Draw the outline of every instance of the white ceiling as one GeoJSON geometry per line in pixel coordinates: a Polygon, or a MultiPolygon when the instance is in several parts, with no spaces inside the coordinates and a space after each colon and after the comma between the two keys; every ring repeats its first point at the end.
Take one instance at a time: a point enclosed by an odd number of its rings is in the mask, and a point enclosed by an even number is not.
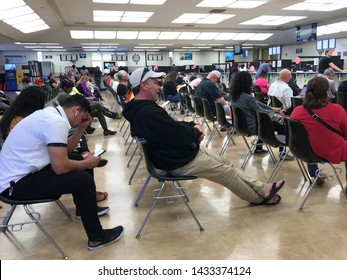
{"type": "MultiPolygon", "coordinates": [[[[184,13],[209,13],[214,7],[195,7],[202,0],[167,0],[164,5],[158,6],[152,5],[108,4],[94,3],[90,0],[24,0],[48,25],[50,29],[26,34],[0,21],[0,50],[22,50],[29,51],[22,45],[14,44],[14,42],[29,43],[58,43],[69,51],[81,51],[82,43],[90,43],[104,45],[118,43],[117,51],[123,51],[130,50],[141,44],[167,44],[167,51],[183,47],[191,47],[195,44],[207,44],[214,48],[224,48],[238,43],[278,45],[292,44],[296,42],[295,26],[302,25],[318,22],[318,26],[341,21],[346,19],[347,8],[329,12],[309,11],[293,11],[283,10],[283,8],[303,1],[301,0],[271,0],[265,4],[253,9],[215,8],[226,10],[221,14],[234,14],[235,16],[217,24],[196,24],[188,27],[184,24],[170,23],[184,13]],[[241,41],[179,40],[119,40],[71,39],[70,30],[116,31],[156,31],[235,32],[275,33],[265,41],[241,41]],[[146,23],[110,22],[93,22],[93,10],[149,11],[154,13],[146,23]],[[278,26],[252,25],[240,25],[240,23],[262,15],[295,16],[307,16],[303,19],[278,26]]],[[[318,38],[333,37],[346,37],[346,32],[318,38]]],[[[11,0],[0,0],[0,7],[2,2],[11,0]]]]}

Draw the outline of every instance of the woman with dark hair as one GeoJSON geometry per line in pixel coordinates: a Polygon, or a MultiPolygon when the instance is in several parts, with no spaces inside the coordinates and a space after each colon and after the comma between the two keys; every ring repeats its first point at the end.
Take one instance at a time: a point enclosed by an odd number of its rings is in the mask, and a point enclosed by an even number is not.
{"type": "MultiPolygon", "coordinates": [[[[257,101],[251,93],[252,79],[251,75],[245,71],[241,71],[236,74],[232,83],[231,100],[232,105],[234,105],[240,108],[245,112],[247,128],[255,134],[257,133],[257,124],[255,113],[256,111],[265,113],[271,117],[271,118],[280,117],[279,113],[280,114],[284,114],[281,108],[271,107],[267,105],[257,101]]],[[[277,125],[274,122],[275,126],[275,130],[278,131],[278,134],[285,135],[285,130],[283,125],[277,125]]],[[[262,149],[261,141],[259,140],[255,152],[256,154],[267,153],[267,151],[262,149]]],[[[287,155],[286,160],[290,160],[293,158],[287,155]]],[[[284,148],[280,148],[280,152],[281,150],[284,148]]]]}
{"type": "MultiPolygon", "coordinates": [[[[177,105],[180,101],[179,94],[177,90],[177,86],[178,86],[176,79],[177,81],[177,73],[175,72],[170,72],[166,77],[163,84],[163,92],[167,99],[169,101],[177,105]]],[[[181,109],[181,113],[184,113],[184,109],[182,107],[181,109]]]]}
{"type": "MultiPolygon", "coordinates": [[[[324,77],[315,77],[308,82],[306,96],[303,102],[303,105],[295,108],[291,114],[291,118],[300,121],[304,126],[308,134],[309,141],[313,151],[316,155],[329,161],[336,164],[347,160],[347,143],[344,138],[347,138],[347,119],[345,110],[338,104],[330,103],[328,94],[329,88],[329,81],[324,77]],[[313,118],[307,110],[311,111],[315,114],[322,120],[341,133],[341,136],[326,127],[313,118]]],[[[317,165],[308,165],[310,176],[314,177],[317,169],[317,165]]],[[[323,178],[317,183],[324,183],[323,178]]]]}
{"type": "Polygon", "coordinates": [[[45,94],[44,90],[40,87],[36,86],[32,86],[22,90],[8,110],[6,110],[0,123],[0,129],[2,136],[5,141],[9,133],[18,122],[35,111],[44,108],[45,102],[45,94]]]}

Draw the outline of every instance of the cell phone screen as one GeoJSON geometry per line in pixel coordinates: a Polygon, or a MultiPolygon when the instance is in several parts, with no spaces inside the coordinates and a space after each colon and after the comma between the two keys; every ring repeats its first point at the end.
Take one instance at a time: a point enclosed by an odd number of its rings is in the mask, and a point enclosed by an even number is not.
{"type": "Polygon", "coordinates": [[[94,156],[98,156],[97,157],[102,155],[102,154],[106,152],[106,150],[105,149],[101,149],[97,151],[94,153],[94,156]]]}

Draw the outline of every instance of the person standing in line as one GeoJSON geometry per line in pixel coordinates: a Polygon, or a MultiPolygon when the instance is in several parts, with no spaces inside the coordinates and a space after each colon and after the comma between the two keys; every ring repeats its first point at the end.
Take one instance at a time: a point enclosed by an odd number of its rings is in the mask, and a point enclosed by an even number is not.
{"type": "Polygon", "coordinates": [[[272,62],[268,60],[266,60],[264,64],[263,62],[259,67],[256,72],[255,77],[257,79],[262,71],[265,71],[266,73],[271,72],[272,62]]]}
{"type": "Polygon", "coordinates": [[[347,70],[345,70],[341,69],[334,64],[331,59],[334,51],[335,50],[329,49],[325,51],[325,56],[324,56],[320,59],[318,67],[318,71],[320,74],[324,74],[324,71],[329,68],[331,68],[336,71],[341,72],[347,72],[347,70]]]}

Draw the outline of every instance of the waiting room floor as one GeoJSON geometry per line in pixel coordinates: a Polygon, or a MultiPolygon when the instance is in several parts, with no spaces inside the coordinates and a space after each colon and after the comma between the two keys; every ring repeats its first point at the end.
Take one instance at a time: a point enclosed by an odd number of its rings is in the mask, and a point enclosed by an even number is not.
{"type": "MultiPolygon", "coordinates": [[[[108,120],[109,128],[119,130],[115,136],[104,136],[98,122],[92,122],[97,131],[88,137],[90,150],[96,150],[102,147],[108,151],[102,156],[110,161],[105,167],[95,169],[95,177],[98,190],[109,192],[109,199],[99,204],[111,207],[110,214],[100,218],[104,229],[121,224],[126,229],[123,238],[114,244],[94,252],[87,251],[87,239],[80,220],[67,221],[60,209],[53,203],[32,206],[42,215],[42,224],[71,259],[91,260],[96,259],[122,259],[126,260],[165,259],[181,260],[198,259],[238,259],[242,260],[283,259],[293,260],[320,259],[347,259],[347,241],[344,237],[347,229],[347,201],[335,179],[328,180],[321,186],[315,187],[302,212],[297,211],[307,185],[303,186],[304,182],[296,161],[285,162],[276,179],[284,178],[286,184],[280,193],[282,200],[280,204],[275,206],[253,206],[232,194],[227,188],[202,179],[182,183],[187,190],[192,208],[205,230],[201,232],[181,200],[177,200],[172,203],[161,201],[156,206],[139,240],[135,236],[153,201],[151,191],[159,186],[158,182],[152,179],[137,208],[134,203],[147,176],[146,168],[142,162],[131,184],[127,184],[138,158],[136,154],[128,169],[127,163],[135,145],[131,147],[129,154],[125,155],[126,145],[118,124],[123,120],[108,120]]],[[[0,233],[0,259],[60,259],[61,256],[35,225],[26,225],[21,232],[0,233]]],[[[254,155],[245,168],[247,175],[266,181],[274,166],[268,155],[254,155]]],[[[235,137],[236,146],[230,144],[224,156],[230,158],[236,166],[240,167],[246,152],[246,147],[241,136],[235,137]]],[[[208,150],[217,155],[227,132],[222,132],[223,139],[216,134],[208,150]]],[[[70,195],[64,195],[61,200],[71,214],[75,215],[75,208],[70,195]]],[[[18,208],[12,220],[17,221],[26,216],[22,208],[18,208]]],[[[1,216],[8,206],[0,202],[4,206],[0,211],[1,216]]],[[[341,177],[345,185],[345,171],[342,165],[343,171],[341,177]]],[[[325,173],[332,171],[327,165],[325,173]]]]}

